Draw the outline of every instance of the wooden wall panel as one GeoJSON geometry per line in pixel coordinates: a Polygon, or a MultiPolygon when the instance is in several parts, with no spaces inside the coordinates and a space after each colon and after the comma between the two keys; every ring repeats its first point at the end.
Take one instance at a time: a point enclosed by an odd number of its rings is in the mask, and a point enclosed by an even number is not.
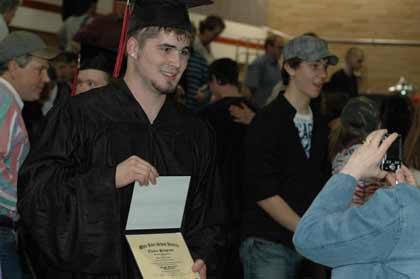
{"type": "MultiPolygon", "coordinates": [[[[267,11],[266,22],[268,26],[294,36],[310,31],[317,33],[320,37],[332,38],[353,39],[368,38],[406,40],[420,40],[420,1],[416,0],[350,0],[341,1],[333,0],[267,0],[267,11]]],[[[362,89],[369,91],[386,91],[389,86],[395,84],[400,76],[404,76],[410,81],[420,86],[420,47],[381,46],[359,45],[366,53],[366,79],[362,89]]],[[[332,49],[342,58],[345,52],[352,45],[344,44],[331,44],[332,49]]],[[[331,72],[335,71],[332,67],[331,72]]]]}
{"type": "Polygon", "coordinates": [[[212,0],[215,2],[211,5],[191,9],[192,12],[209,15],[210,14],[216,14],[221,16],[226,19],[238,22],[245,23],[256,26],[261,26],[265,25],[266,19],[266,14],[267,0],[212,0]]]}

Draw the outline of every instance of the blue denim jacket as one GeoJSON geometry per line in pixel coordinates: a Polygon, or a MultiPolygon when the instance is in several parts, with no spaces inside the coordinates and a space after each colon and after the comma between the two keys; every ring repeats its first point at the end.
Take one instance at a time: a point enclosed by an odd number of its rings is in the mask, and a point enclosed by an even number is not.
{"type": "Polygon", "coordinates": [[[337,174],[330,179],[304,215],[298,225],[293,240],[297,250],[306,257],[314,261],[333,268],[333,279],[367,279],[378,278],[383,279],[420,278],[420,189],[410,185],[402,184],[394,187],[378,190],[367,203],[359,207],[349,207],[356,182],[352,176],[341,174],[337,174]]]}

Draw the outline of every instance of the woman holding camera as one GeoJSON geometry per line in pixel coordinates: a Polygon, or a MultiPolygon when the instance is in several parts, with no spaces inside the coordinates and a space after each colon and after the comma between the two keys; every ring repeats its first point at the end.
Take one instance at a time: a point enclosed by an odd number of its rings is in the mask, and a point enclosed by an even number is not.
{"type": "MultiPolygon", "coordinates": [[[[331,131],[330,136],[329,148],[332,161],[332,170],[333,174],[338,173],[345,165],[355,150],[359,148],[365,138],[373,131],[379,129],[380,123],[380,112],[379,107],[376,102],[364,96],[350,99],[343,108],[339,118],[335,126],[331,131]]],[[[388,184],[383,179],[371,178],[357,180],[357,183],[350,206],[358,206],[364,204],[375,191],[379,188],[388,184]]]]}
{"type": "Polygon", "coordinates": [[[417,234],[420,229],[420,221],[418,217],[420,210],[420,189],[413,186],[415,182],[414,178],[410,171],[403,165],[396,173],[388,173],[380,169],[379,165],[393,141],[397,138],[397,134],[392,134],[382,141],[387,130],[379,130],[370,134],[360,148],[355,151],[341,171],[330,179],[299,222],[294,237],[294,243],[297,250],[303,255],[311,260],[333,268],[332,279],[356,278],[361,279],[379,278],[383,279],[418,278],[420,271],[420,239],[417,234]],[[394,186],[377,190],[373,196],[363,205],[356,207],[349,207],[357,180],[368,177],[385,178],[394,186]]]}

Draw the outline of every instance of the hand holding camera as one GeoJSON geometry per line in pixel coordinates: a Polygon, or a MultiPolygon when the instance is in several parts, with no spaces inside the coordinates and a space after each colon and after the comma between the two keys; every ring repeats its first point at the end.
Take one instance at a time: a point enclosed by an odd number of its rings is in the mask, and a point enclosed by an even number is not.
{"type": "Polygon", "coordinates": [[[355,151],[347,163],[340,172],[351,175],[357,180],[364,178],[384,178],[388,172],[380,168],[388,150],[394,141],[398,138],[398,134],[393,133],[386,137],[385,138],[386,130],[378,130],[369,134],[362,146],[355,151]]]}
{"type": "Polygon", "coordinates": [[[393,172],[389,172],[386,177],[387,182],[391,185],[396,185],[400,183],[405,183],[411,185],[416,185],[416,181],[413,175],[409,169],[406,166],[402,165],[400,169],[398,169],[395,173],[393,172]]]}

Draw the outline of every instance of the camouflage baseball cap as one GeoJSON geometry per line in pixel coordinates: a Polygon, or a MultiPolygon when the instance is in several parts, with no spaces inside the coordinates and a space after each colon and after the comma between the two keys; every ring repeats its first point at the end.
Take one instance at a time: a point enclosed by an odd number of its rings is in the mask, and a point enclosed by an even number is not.
{"type": "Polygon", "coordinates": [[[327,43],[326,41],[316,37],[307,35],[302,35],[291,40],[287,42],[283,49],[283,56],[285,61],[294,58],[298,58],[304,61],[317,61],[323,59],[327,59],[330,65],[336,65],[338,62],[338,57],[330,52],[329,52],[327,43]]]}
{"type": "Polygon", "coordinates": [[[380,112],[378,104],[374,101],[364,96],[363,96],[350,99],[344,107],[341,113],[340,118],[343,127],[347,130],[353,135],[363,138],[365,137],[373,131],[379,128],[380,122],[380,112]]]}

